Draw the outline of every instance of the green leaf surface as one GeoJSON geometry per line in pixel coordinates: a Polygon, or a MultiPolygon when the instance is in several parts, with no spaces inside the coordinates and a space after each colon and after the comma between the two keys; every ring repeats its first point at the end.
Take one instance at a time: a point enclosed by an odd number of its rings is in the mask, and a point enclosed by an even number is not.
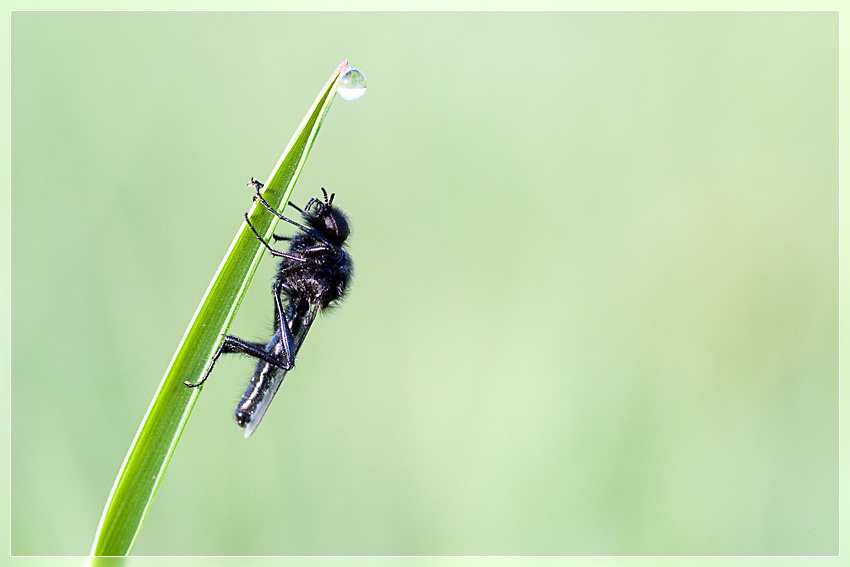
{"type": "MultiPolygon", "coordinates": [[[[95,538],[91,553],[96,556],[129,554],[195,403],[203,387],[188,388],[183,381],[195,382],[199,380],[235,314],[265,249],[244,221],[206,292],[164,376],[132,443],[107,501],[95,538]]],[[[263,196],[268,203],[280,210],[286,205],[324,118],[328,111],[348,61],[344,61],[334,72],[297,129],[265,185],[263,196]]],[[[269,213],[259,202],[255,202],[248,214],[251,222],[258,232],[268,238],[273,232],[278,219],[269,213]]]]}

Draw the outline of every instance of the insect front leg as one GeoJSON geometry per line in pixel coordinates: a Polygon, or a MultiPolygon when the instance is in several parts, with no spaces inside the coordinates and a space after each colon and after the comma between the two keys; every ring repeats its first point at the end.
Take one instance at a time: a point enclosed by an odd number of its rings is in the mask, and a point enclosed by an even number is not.
{"type": "MultiPolygon", "coordinates": [[[[269,245],[267,241],[262,237],[250,221],[248,214],[245,212],[244,217],[247,224],[254,234],[256,238],[260,241],[273,256],[286,258],[292,260],[300,262],[305,262],[304,258],[276,250],[269,245]]],[[[286,240],[290,237],[279,237],[275,235],[272,236],[277,240],[286,240]]]]}
{"type": "MultiPolygon", "coordinates": [[[[252,177],[248,185],[254,187],[256,193],[253,198],[254,201],[259,201],[265,208],[279,219],[291,224],[304,231],[315,235],[321,239],[322,237],[309,228],[285,216],[278,211],[267,202],[262,195],[261,191],[264,186],[260,181],[252,177]]],[[[305,211],[290,201],[288,204],[304,215],[305,211]]],[[[314,201],[320,204],[322,203],[316,199],[312,199],[307,207],[308,211],[314,201]]],[[[279,237],[278,240],[283,240],[283,237],[279,237]]],[[[327,195],[325,192],[325,198],[327,202],[327,195]]],[[[332,194],[331,201],[334,198],[332,194]]]]}

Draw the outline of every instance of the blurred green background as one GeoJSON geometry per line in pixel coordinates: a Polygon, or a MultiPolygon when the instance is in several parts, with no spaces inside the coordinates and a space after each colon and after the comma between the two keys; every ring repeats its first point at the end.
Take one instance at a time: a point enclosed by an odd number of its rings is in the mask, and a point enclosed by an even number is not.
{"type": "MultiPolygon", "coordinates": [[[[123,457],[189,321],[250,204],[249,177],[266,178],[320,88],[343,58],[364,71],[370,89],[360,102],[335,101],[292,198],[302,205],[324,185],[351,214],[356,278],[345,306],[317,323],[258,433],[246,442],[231,417],[253,367],[246,359],[222,360],[192,415],[133,552],[140,555],[443,554],[837,554],[838,547],[838,14],[834,13],[70,13],[18,12],[12,14],[12,554],[86,554],[123,457]]],[[[273,260],[265,258],[230,332],[264,340],[271,326],[273,260]]]]}

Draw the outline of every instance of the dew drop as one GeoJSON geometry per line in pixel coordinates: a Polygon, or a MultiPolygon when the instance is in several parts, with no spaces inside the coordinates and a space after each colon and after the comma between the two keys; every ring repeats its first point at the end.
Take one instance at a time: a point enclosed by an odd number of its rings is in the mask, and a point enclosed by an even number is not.
{"type": "Polygon", "coordinates": [[[365,77],[361,71],[348,65],[344,70],[337,89],[337,93],[345,100],[356,100],[362,97],[366,90],[366,82],[365,77]]]}

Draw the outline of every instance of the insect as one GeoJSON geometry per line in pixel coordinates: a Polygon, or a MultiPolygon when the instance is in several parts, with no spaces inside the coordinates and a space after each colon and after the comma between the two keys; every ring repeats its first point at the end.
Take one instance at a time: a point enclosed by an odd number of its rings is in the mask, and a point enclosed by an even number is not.
{"type": "Polygon", "coordinates": [[[184,382],[188,387],[197,387],[206,381],[219,357],[228,353],[242,353],[258,360],[253,376],[235,411],[236,423],[245,430],[245,438],[249,437],[257,427],[288,371],[293,368],[296,356],[310,328],[319,312],[335,303],[345,295],[353,273],[353,264],[345,248],[350,229],[345,213],[333,204],[334,194],[329,195],[322,187],[323,200],[312,198],[303,209],[290,202],[291,206],[301,213],[305,224],[301,224],[284,216],[265,201],[261,195],[262,183],[252,177],[250,184],[256,189],[255,201],[259,200],[272,214],[298,228],[297,234],[290,237],[272,235],[273,240],[290,242],[287,252],[275,250],[255,229],[245,213],[245,219],[257,238],[280,262],[272,288],[275,312],[273,337],[266,344],[251,342],[226,334],[203,376],[198,382],[184,382]]]}

